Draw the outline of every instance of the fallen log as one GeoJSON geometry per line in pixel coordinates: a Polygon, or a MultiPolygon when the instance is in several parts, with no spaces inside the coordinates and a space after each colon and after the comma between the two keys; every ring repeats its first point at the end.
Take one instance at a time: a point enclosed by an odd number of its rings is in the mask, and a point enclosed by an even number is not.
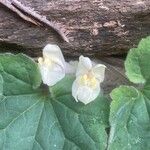
{"type": "Polygon", "coordinates": [[[41,49],[48,43],[54,43],[59,45],[63,51],[65,55],[71,57],[75,57],[83,54],[87,56],[97,56],[120,55],[124,54],[132,47],[136,46],[140,39],[145,36],[150,35],[150,1],[148,0],[91,0],[54,0],[56,1],[50,0],[49,1],[45,0],[40,1],[38,0],[19,0],[23,5],[34,9],[38,14],[46,16],[48,20],[52,21],[56,25],[61,27],[63,32],[65,33],[70,43],[63,41],[61,37],[51,28],[43,24],[43,26],[38,26],[24,20],[20,17],[14,12],[4,6],[5,5],[0,4],[0,52],[4,51],[19,52],[23,52],[33,57],[39,56],[41,53],[41,49]]]}

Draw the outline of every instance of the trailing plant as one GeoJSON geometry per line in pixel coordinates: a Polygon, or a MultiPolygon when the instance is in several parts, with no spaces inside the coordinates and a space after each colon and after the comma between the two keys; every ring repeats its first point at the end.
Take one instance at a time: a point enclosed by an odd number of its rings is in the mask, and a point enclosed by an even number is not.
{"type": "Polygon", "coordinates": [[[94,64],[88,57],[80,56],[79,62],[66,62],[59,47],[55,45],[47,45],[43,50],[43,57],[38,59],[38,63],[29,57],[23,54],[19,54],[15,55],[7,53],[0,55],[0,149],[4,150],[86,150],[149,150],[150,148],[150,65],[150,37],[147,37],[140,42],[137,48],[134,48],[129,51],[125,64],[126,74],[129,80],[135,84],[135,87],[126,85],[122,85],[114,90],[110,93],[111,101],[108,95],[101,95],[101,83],[104,79],[106,66],[102,64],[94,64]]]}

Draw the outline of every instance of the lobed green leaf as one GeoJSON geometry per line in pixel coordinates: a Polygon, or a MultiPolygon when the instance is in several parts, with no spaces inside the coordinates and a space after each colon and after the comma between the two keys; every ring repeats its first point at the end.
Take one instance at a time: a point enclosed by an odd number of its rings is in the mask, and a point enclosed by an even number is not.
{"type": "Polygon", "coordinates": [[[44,86],[40,86],[41,82],[41,79],[37,64],[29,58],[24,55],[19,55],[5,54],[0,56],[0,149],[3,150],[72,150],[104,150],[107,145],[107,137],[106,128],[108,128],[109,106],[109,102],[107,98],[99,96],[95,101],[87,105],[80,103],[75,102],[71,94],[71,88],[74,77],[68,76],[61,81],[56,85],[50,88],[44,86]]]}

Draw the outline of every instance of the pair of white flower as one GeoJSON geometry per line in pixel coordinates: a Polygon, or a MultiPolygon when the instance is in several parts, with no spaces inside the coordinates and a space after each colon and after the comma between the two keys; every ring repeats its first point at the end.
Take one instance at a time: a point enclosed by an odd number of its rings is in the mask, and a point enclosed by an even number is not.
{"type": "Polygon", "coordinates": [[[105,70],[106,66],[101,64],[98,64],[94,66],[93,65],[90,59],[87,57],[80,56],[77,68],[66,62],[60,49],[57,45],[55,45],[47,44],[43,50],[43,58],[40,57],[38,60],[38,63],[40,70],[43,82],[43,83],[49,85],[47,86],[52,86],[54,85],[62,79],[64,78],[66,73],[75,73],[76,75],[76,79],[73,83],[72,88],[72,95],[78,103],[79,100],[85,104],[87,104],[96,99],[100,92],[100,84],[104,79],[105,70]]]}

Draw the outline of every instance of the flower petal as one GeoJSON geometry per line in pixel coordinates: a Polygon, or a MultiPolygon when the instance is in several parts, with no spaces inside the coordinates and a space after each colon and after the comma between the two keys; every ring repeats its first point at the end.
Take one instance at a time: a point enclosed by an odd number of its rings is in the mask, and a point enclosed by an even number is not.
{"type": "Polygon", "coordinates": [[[65,69],[65,62],[64,57],[62,53],[60,48],[56,45],[50,44],[48,44],[44,47],[43,52],[43,57],[46,58],[47,58],[54,62],[58,64],[64,69],[65,69]]]}
{"type": "Polygon", "coordinates": [[[77,66],[76,76],[82,75],[87,73],[92,67],[92,63],[90,59],[88,57],[80,56],[79,59],[78,68],[77,66]]]}
{"type": "Polygon", "coordinates": [[[93,89],[87,86],[83,86],[79,84],[79,77],[73,82],[72,91],[72,95],[78,103],[78,101],[80,101],[85,104],[87,104],[95,100],[99,94],[100,92],[100,87],[99,82],[96,87],[96,88],[93,89]]]}
{"type": "Polygon", "coordinates": [[[95,99],[91,99],[93,90],[86,86],[82,86],[78,88],[77,95],[78,100],[85,104],[87,104],[94,100],[95,99]]]}
{"type": "Polygon", "coordinates": [[[101,82],[103,82],[105,75],[105,70],[106,66],[102,64],[99,64],[97,65],[92,69],[93,73],[97,79],[101,82]]]}
{"type": "Polygon", "coordinates": [[[49,86],[53,86],[54,85],[58,82],[65,77],[65,72],[62,68],[62,67],[57,64],[53,64],[53,65],[52,67],[48,67],[44,65],[46,64],[41,65],[43,64],[39,64],[39,66],[43,82],[45,84],[49,86]]]}

